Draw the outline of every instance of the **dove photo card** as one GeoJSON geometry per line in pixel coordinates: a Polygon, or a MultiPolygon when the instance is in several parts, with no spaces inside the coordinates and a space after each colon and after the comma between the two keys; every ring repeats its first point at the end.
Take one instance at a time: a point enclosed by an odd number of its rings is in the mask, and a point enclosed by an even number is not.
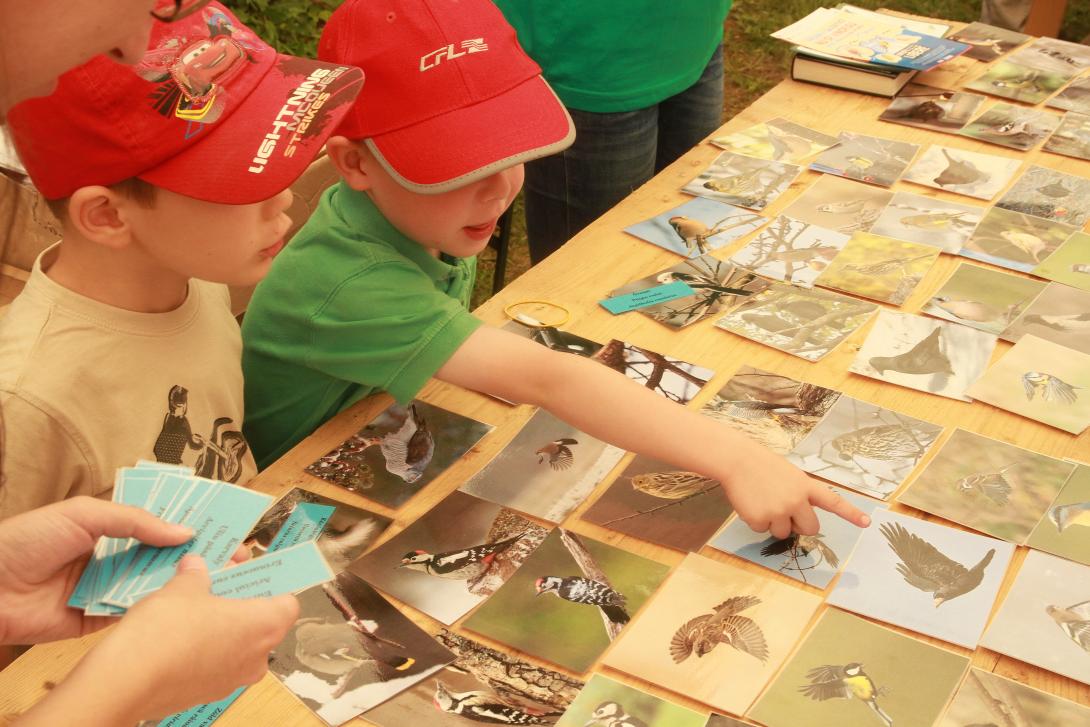
{"type": "Polygon", "coordinates": [[[903,180],[983,200],[990,200],[1005,187],[1022,163],[1019,159],[968,151],[944,146],[933,145],[926,149],[904,175],[903,180]]]}
{"type": "Polygon", "coordinates": [[[958,31],[951,32],[947,38],[970,45],[970,49],[964,53],[965,57],[986,62],[991,62],[1031,39],[1029,35],[979,22],[973,22],[958,31]]]}
{"type": "Polygon", "coordinates": [[[1029,272],[1044,260],[1076,231],[1074,226],[996,207],[988,210],[972,235],[960,251],[960,255],[995,265],[1023,272],[1029,272]]]}
{"type": "MultiPolygon", "coordinates": [[[[1057,154],[1085,160],[1090,159],[1090,115],[1068,111],[1060,124],[1044,145],[1043,150],[1057,154]]],[[[1088,98],[1090,100],[1090,85],[1087,86],[1088,98]]]]}
{"type": "Polygon", "coordinates": [[[1020,107],[1007,103],[997,103],[957,133],[986,142],[1023,151],[1033,148],[1052,133],[1060,123],[1060,118],[1054,114],[1035,109],[1020,107]]]}
{"type": "Polygon", "coordinates": [[[836,609],[827,609],[787,664],[747,716],[767,727],[899,727],[932,725],[946,705],[969,665],[968,658],[910,637],[836,609]]]}
{"type": "Polygon", "coordinates": [[[1090,179],[1039,166],[1031,166],[996,203],[996,207],[1068,224],[1080,228],[1090,220],[1090,179]]]}
{"type": "Polygon", "coordinates": [[[850,236],[781,215],[777,217],[748,243],[731,257],[730,261],[764,276],[803,287],[810,287],[817,276],[847,243],[850,236]]]}
{"type": "Polygon", "coordinates": [[[989,66],[982,75],[964,86],[965,88],[983,92],[991,95],[1010,99],[1031,105],[1036,105],[1064,86],[1070,76],[1057,72],[1031,67],[1015,61],[1013,57],[1008,60],[1003,60],[989,66]]]}
{"type": "Polygon", "coordinates": [[[1076,351],[1032,335],[1025,335],[1006,353],[969,390],[969,396],[997,407],[1078,435],[1090,425],[1090,355],[1076,351]]]}
{"type": "Polygon", "coordinates": [[[455,490],[392,538],[350,566],[349,570],[375,587],[448,626],[489,596],[518,569],[526,558],[546,538],[547,529],[510,510],[455,490]]]}
{"type": "Polygon", "coordinates": [[[781,215],[844,234],[868,230],[893,195],[889,190],[829,175],[823,175],[782,211],[781,215]]]}
{"type": "Polygon", "coordinates": [[[722,202],[698,197],[645,221],[629,226],[624,231],[638,238],[688,258],[694,258],[729,244],[762,226],[768,220],[760,215],[722,202]]]}
{"type": "Polygon", "coordinates": [[[1082,290],[1057,283],[1049,283],[1045,288],[1002,333],[1001,338],[1015,343],[1028,334],[1085,354],[1090,354],[1090,291],[1082,290]]]}
{"type": "Polygon", "coordinates": [[[763,123],[754,125],[740,131],[712,138],[711,143],[725,150],[757,158],[792,163],[796,163],[804,159],[839,143],[837,137],[827,135],[783,118],[775,118],[763,123]]]}
{"type": "MultiPolygon", "coordinates": [[[[722,530],[707,543],[711,547],[776,571],[809,585],[822,589],[826,588],[854,548],[863,530],[845,520],[824,510],[814,509],[820,524],[820,531],[815,535],[800,535],[794,532],[786,538],[779,539],[766,533],[756,533],[739,518],[732,518],[722,530]]],[[[868,515],[883,504],[878,501],[831,486],[831,490],[868,515]]]]}
{"type": "Polygon", "coordinates": [[[1063,557],[1090,566],[1090,465],[1078,463],[1065,485],[1027,539],[1026,543],[1029,547],[1063,557]]]}
{"type": "Polygon", "coordinates": [[[678,705],[596,673],[591,678],[563,716],[555,723],[555,727],[704,727],[708,715],[678,705]]]}
{"type": "Polygon", "coordinates": [[[983,216],[984,208],[973,205],[961,204],[905,192],[897,192],[871,229],[869,233],[933,246],[955,255],[968,239],[983,216]]]}
{"type": "Polygon", "coordinates": [[[1024,544],[1032,529],[1044,515],[1075,468],[1075,464],[957,428],[922,471],[897,498],[899,502],[1015,544],[1024,544]]]}
{"type": "Polygon", "coordinates": [[[878,120],[949,133],[961,129],[975,114],[985,97],[976,94],[953,91],[917,84],[910,83],[904,87],[880,116],[878,120]]]}
{"type": "Polygon", "coordinates": [[[1033,301],[1045,288],[1046,284],[1041,281],[960,261],[958,266],[935,294],[921,308],[922,313],[955,322],[979,330],[998,335],[1004,331],[1033,301]]]}
{"type": "Polygon", "coordinates": [[[464,628],[579,674],[587,671],[659,586],[670,570],[667,566],[563,529],[555,529],[526,560],[516,573],[464,621],[464,628]]]}
{"type": "Polygon", "coordinates": [[[672,573],[659,592],[606,654],[605,665],[735,715],[744,713],[790,653],[821,602],[820,596],[726,563],[692,553],[672,573]]]}
{"type": "Polygon", "coordinates": [[[996,335],[971,328],[930,318],[881,309],[877,319],[849,368],[851,372],[914,389],[962,401],[972,401],[965,392],[985,371],[998,339],[996,335]]]}
{"type": "Polygon", "coordinates": [[[872,524],[863,531],[858,544],[828,598],[829,604],[971,649],[975,648],[985,627],[1015,548],[1013,544],[885,510],[872,512],[872,524]]]}
{"type": "Polygon", "coordinates": [[[802,168],[794,164],[760,159],[730,152],[722,152],[710,166],[681,189],[688,194],[758,211],[763,209],[784,193],[801,172],[802,168]]]}
{"type": "Polygon", "coordinates": [[[848,178],[883,187],[889,187],[896,182],[911,163],[920,147],[915,144],[850,132],[840,132],[840,144],[825,151],[810,164],[811,170],[848,178]]]}
{"type": "Polygon", "coordinates": [[[713,533],[723,524],[733,511],[720,482],[692,472],[683,471],[666,463],[637,455],[583,515],[581,519],[621,533],[686,552],[699,550],[713,533]]]}
{"type": "Polygon", "coordinates": [[[494,427],[457,414],[419,400],[415,400],[406,407],[396,404],[391,405],[359,432],[306,468],[307,473],[391,508],[399,507],[475,446],[494,427]]]}
{"type": "Polygon", "coordinates": [[[1090,235],[1083,232],[1075,232],[1041,263],[1031,271],[1033,275],[1070,286],[1090,293],[1090,235]]]}
{"type": "Polygon", "coordinates": [[[1027,663],[1090,685],[1090,567],[1030,549],[1004,600],[980,644],[984,647],[1027,663]]]}
{"type": "Polygon", "coordinates": [[[937,260],[941,252],[940,248],[865,232],[856,232],[841,251],[815,280],[817,285],[900,306],[904,302],[937,260]]]}
{"type": "Polygon", "coordinates": [[[1090,708],[973,666],[936,727],[964,727],[968,725],[981,725],[994,724],[997,712],[1006,715],[1019,715],[1018,720],[1028,727],[1039,725],[1071,726],[1090,723],[1090,708]]]}
{"type": "Polygon", "coordinates": [[[821,421],[788,455],[788,460],[806,472],[876,498],[887,499],[904,481],[935,442],[942,430],[940,426],[856,399],[843,394],[821,421]]]}

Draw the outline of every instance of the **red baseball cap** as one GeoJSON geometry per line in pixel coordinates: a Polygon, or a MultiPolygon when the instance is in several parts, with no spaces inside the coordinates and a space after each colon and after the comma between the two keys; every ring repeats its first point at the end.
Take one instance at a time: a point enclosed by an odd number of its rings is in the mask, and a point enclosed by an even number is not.
{"type": "Polygon", "coordinates": [[[571,146],[576,132],[566,109],[542,77],[540,67],[523,52],[510,25],[490,0],[347,0],[331,15],[319,42],[319,59],[359,66],[367,75],[367,86],[336,132],[352,139],[363,139],[387,171],[404,187],[420,193],[440,193],[466,185],[516,164],[555,153],[571,146]]]}
{"type": "Polygon", "coordinates": [[[125,67],[101,55],[62,76],[52,96],[22,102],[10,110],[7,121],[14,143],[26,170],[47,199],[65,198],[81,187],[112,184],[134,177],[179,194],[215,203],[246,204],[270,199],[300,176],[356,99],[364,78],[359,68],[278,54],[218,3],[211,3],[198,13],[173,23],[155,23],[147,55],[134,67],[125,67]]]}

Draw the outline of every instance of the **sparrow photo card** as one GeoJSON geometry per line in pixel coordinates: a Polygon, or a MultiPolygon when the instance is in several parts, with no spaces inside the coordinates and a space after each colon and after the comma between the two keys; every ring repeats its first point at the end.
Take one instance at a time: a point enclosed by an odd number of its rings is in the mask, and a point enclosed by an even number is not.
{"type": "Polygon", "coordinates": [[[1033,275],[1070,286],[1090,293],[1090,235],[1083,232],[1075,232],[1041,263],[1030,271],[1033,275]]]}
{"type": "Polygon", "coordinates": [[[827,609],[787,664],[747,716],[767,727],[880,727],[932,725],[946,705],[969,665],[968,658],[918,640],[836,609],[827,609]]]}
{"type": "Polygon", "coordinates": [[[547,535],[548,530],[511,510],[455,490],[417,520],[350,567],[351,572],[388,594],[447,625],[451,624],[489,596],[513,574],[547,535]]]}
{"type": "Polygon", "coordinates": [[[1090,423],[1090,355],[1076,351],[1032,335],[1025,335],[1007,352],[968,390],[971,397],[1005,410],[1075,434],[1081,433],[1090,423]]]}
{"type": "Polygon", "coordinates": [[[897,498],[899,502],[1015,544],[1025,544],[1030,533],[1044,515],[1075,468],[1074,464],[962,429],[956,429],[921,472],[897,498]]]}
{"type": "Polygon", "coordinates": [[[1090,354],[1090,292],[1058,283],[1049,283],[1044,289],[1001,334],[1001,338],[1015,343],[1026,335],[1031,335],[1085,354],[1090,354]]]}
{"type": "Polygon", "coordinates": [[[872,512],[872,525],[863,531],[860,540],[828,598],[829,604],[971,649],[975,648],[986,625],[1015,547],[1006,542],[885,510],[872,512]]]}
{"type": "Polygon", "coordinates": [[[1064,86],[1070,76],[1058,72],[1029,66],[1018,62],[1012,57],[995,63],[987,67],[984,73],[966,85],[965,88],[983,92],[991,95],[1010,99],[1031,105],[1036,105],[1064,86]]]}
{"type": "Polygon", "coordinates": [[[1056,498],[1031,533],[1026,543],[1029,547],[1063,557],[1090,566],[1090,465],[1079,463],[1056,498]]]}
{"type": "Polygon", "coordinates": [[[1039,166],[1031,166],[996,203],[996,207],[1068,224],[1081,229],[1090,219],[1090,179],[1039,166]]]}
{"type": "Polygon", "coordinates": [[[848,240],[850,236],[781,215],[777,217],[742,248],[731,257],[729,261],[767,277],[805,287],[810,287],[817,276],[838,253],[848,240]]]}
{"type": "Polygon", "coordinates": [[[868,232],[856,232],[837,256],[815,280],[817,285],[900,306],[904,302],[937,260],[941,252],[939,247],[896,239],[868,232]]]}
{"type": "MultiPolygon", "coordinates": [[[[1090,159],[1090,114],[1090,110],[1079,114],[1071,110],[1065,114],[1060,124],[1046,142],[1043,149],[1048,152],[1085,160],[1090,159]]],[[[1085,87],[1087,100],[1090,104],[1090,78],[1087,78],[1085,87]]]]}
{"type": "Polygon", "coordinates": [[[407,406],[392,404],[359,432],[306,468],[307,473],[391,508],[399,507],[475,446],[494,427],[415,399],[407,406]]]}
{"type": "Polygon", "coordinates": [[[903,180],[983,200],[990,200],[1005,187],[1022,163],[1017,159],[936,145],[932,145],[926,149],[904,175],[903,180]]]}
{"type": "Polygon", "coordinates": [[[824,174],[780,213],[784,216],[844,234],[850,234],[856,231],[869,229],[893,195],[889,190],[824,174]]]}
{"type": "Polygon", "coordinates": [[[624,231],[640,239],[688,258],[697,257],[724,246],[762,226],[768,220],[760,215],[720,201],[698,197],[647,220],[627,227],[624,231]]]}
{"type": "Polygon", "coordinates": [[[869,233],[933,246],[949,253],[956,254],[968,239],[983,216],[984,208],[974,205],[961,204],[905,192],[897,192],[871,229],[869,233]]]}
{"type": "Polygon", "coordinates": [[[991,62],[1031,39],[1029,35],[979,22],[973,22],[958,31],[954,31],[947,36],[950,39],[970,45],[969,50],[965,52],[964,56],[976,60],[991,62]]]}
{"type": "MultiPolygon", "coordinates": [[[[826,588],[853,550],[863,530],[837,516],[820,509],[814,509],[820,524],[820,531],[814,535],[800,535],[794,532],[786,538],[780,539],[765,533],[756,533],[739,518],[734,518],[707,544],[711,547],[776,571],[809,585],[822,589],[826,588]]],[[[883,505],[878,501],[834,487],[828,488],[867,514],[883,505]]]]}
{"type": "Polygon", "coordinates": [[[1090,708],[973,666],[936,727],[958,727],[993,724],[997,714],[1010,715],[1015,724],[1031,725],[1069,725],[1090,724],[1090,708]]]}
{"type": "Polygon", "coordinates": [[[755,158],[731,152],[722,152],[711,165],[689,183],[682,187],[682,191],[695,196],[716,200],[722,203],[759,211],[782,195],[802,171],[802,167],[792,164],[755,158]]]}
{"type": "Polygon", "coordinates": [[[960,251],[960,255],[995,265],[1028,273],[1050,255],[1077,230],[1073,226],[1022,213],[994,207],[988,210],[972,235],[960,251]]]}
{"type": "Polygon", "coordinates": [[[580,674],[585,673],[659,586],[670,570],[667,566],[563,529],[552,532],[506,583],[463,622],[465,628],[537,658],[553,663],[580,674]]]}
{"type": "Polygon", "coordinates": [[[985,97],[975,94],[948,90],[910,83],[904,87],[880,116],[879,120],[949,133],[962,128],[975,114],[985,97]]]}
{"type": "Polygon", "coordinates": [[[839,143],[838,137],[827,135],[783,118],[775,118],[766,122],[749,127],[740,131],[712,138],[711,143],[725,150],[756,158],[792,163],[796,163],[815,154],[839,143]]]}
{"type": "Polygon", "coordinates": [[[998,340],[996,335],[964,326],[920,316],[881,309],[877,319],[849,368],[851,372],[914,389],[962,401],[971,401],[965,392],[985,371],[998,340]]]}
{"type": "Polygon", "coordinates": [[[1033,301],[1045,288],[1046,284],[1041,281],[965,262],[959,262],[952,274],[923,306],[921,313],[952,321],[979,330],[998,335],[1004,331],[1033,301]]]}
{"type": "Polygon", "coordinates": [[[1090,114],[1090,77],[1083,76],[1073,79],[1064,89],[1047,101],[1046,106],[1080,114],[1090,114]]]}
{"type": "Polygon", "coordinates": [[[849,132],[840,132],[840,144],[821,153],[810,165],[810,169],[828,174],[836,175],[882,187],[889,187],[896,182],[911,163],[920,147],[912,143],[849,132]]]}
{"type": "Polygon", "coordinates": [[[724,711],[743,714],[790,653],[821,602],[820,596],[697,554],[690,554],[673,572],[650,603],[607,653],[603,664],[724,711]]]}
{"type": "Polygon", "coordinates": [[[564,715],[554,725],[559,727],[704,727],[707,715],[673,703],[621,683],[600,674],[596,673],[590,679],[564,715]]]}
{"type": "Polygon", "coordinates": [[[1060,118],[1054,114],[1039,110],[1017,106],[1007,103],[997,103],[956,133],[990,143],[1023,151],[1033,148],[1052,133],[1059,124],[1060,118]]]}
{"type": "Polygon", "coordinates": [[[699,550],[713,533],[723,524],[733,511],[720,482],[692,472],[679,470],[674,466],[637,454],[618,477],[582,516],[584,520],[621,533],[686,552],[699,550]]]}

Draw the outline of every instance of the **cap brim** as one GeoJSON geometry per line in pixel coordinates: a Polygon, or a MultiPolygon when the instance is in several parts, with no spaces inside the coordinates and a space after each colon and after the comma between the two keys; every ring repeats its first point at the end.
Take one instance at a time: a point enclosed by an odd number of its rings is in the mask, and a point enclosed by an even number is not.
{"type": "Polygon", "coordinates": [[[163,163],[138,175],[143,180],[172,192],[205,201],[224,204],[250,204],[270,199],[291,185],[303,173],[351,107],[363,85],[363,72],[354,67],[280,55],[259,84],[226,118],[203,127],[195,123],[190,133],[208,134],[206,138],[163,163]]]}
{"type": "Polygon", "coordinates": [[[421,194],[436,194],[459,188],[514,165],[553,154],[566,149],[575,139],[574,125],[568,113],[554,92],[541,76],[536,76],[501,94],[468,107],[445,113],[412,126],[365,139],[367,145],[387,171],[404,187],[421,194]]]}

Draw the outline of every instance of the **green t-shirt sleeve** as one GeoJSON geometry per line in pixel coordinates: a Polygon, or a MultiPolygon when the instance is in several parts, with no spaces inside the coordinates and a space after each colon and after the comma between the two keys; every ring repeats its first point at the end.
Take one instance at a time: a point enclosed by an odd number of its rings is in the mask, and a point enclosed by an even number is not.
{"type": "Polygon", "coordinates": [[[458,301],[437,290],[430,280],[411,265],[398,262],[379,262],[349,277],[333,290],[312,317],[310,346],[306,356],[307,365],[330,376],[386,391],[402,404],[408,403],[482,323],[458,301]]]}

